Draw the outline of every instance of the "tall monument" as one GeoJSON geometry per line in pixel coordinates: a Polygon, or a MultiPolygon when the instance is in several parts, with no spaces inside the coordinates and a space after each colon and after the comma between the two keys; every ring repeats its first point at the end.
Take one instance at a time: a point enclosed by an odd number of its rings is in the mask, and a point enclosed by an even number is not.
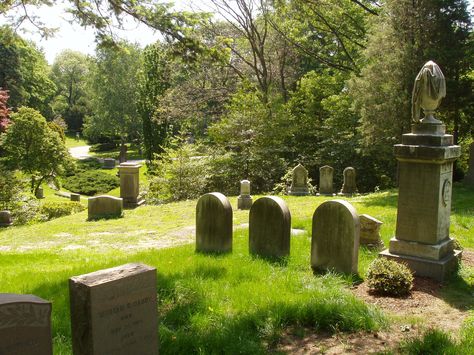
{"type": "Polygon", "coordinates": [[[423,67],[415,79],[412,100],[412,109],[413,119],[412,132],[402,136],[402,144],[394,145],[394,152],[399,164],[399,191],[397,215],[396,234],[390,241],[389,249],[383,251],[380,255],[405,262],[416,275],[442,280],[454,270],[461,255],[461,251],[455,250],[453,240],[449,235],[453,163],[460,155],[460,147],[453,144],[453,136],[445,133],[447,129],[442,122],[435,118],[434,114],[446,92],[445,77],[436,63],[429,61],[423,67]],[[420,121],[420,109],[424,110],[424,117],[420,121]]]}

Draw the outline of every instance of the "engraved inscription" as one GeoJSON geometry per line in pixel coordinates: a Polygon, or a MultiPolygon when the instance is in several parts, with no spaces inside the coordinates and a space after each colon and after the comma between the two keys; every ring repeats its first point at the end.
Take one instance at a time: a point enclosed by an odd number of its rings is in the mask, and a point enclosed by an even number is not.
{"type": "Polygon", "coordinates": [[[444,206],[448,206],[451,196],[451,183],[449,179],[446,179],[444,182],[442,192],[442,198],[444,206]]]}
{"type": "Polygon", "coordinates": [[[28,303],[16,303],[14,304],[9,304],[0,306],[0,329],[20,326],[35,327],[46,327],[49,323],[49,307],[43,305],[28,303]]]}

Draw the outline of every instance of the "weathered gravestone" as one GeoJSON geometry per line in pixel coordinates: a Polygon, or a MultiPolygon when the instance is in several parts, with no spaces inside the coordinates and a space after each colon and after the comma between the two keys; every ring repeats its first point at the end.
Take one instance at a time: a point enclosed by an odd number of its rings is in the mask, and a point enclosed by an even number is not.
{"type": "Polygon", "coordinates": [[[121,164],[127,161],[127,157],[128,147],[126,145],[122,145],[120,148],[119,157],[119,163],[121,164]]]}
{"type": "Polygon", "coordinates": [[[237,201],[238,203],[238,209],[245,210],[247,210],[251,208],[253,201],[252,197],[250,195],[250,181],[248,180],[242,180],[240,183],[240,194],[237,201]]]}
{"type": "Polygon", "coordinates": [[[284,200],[278,197],[271,196],[268,196],[257,199],[250,209],[249,218],[249,249],[251,254],[273,258],[287,257],[290,253],[291,214],[284,200]]]}
{"type": "Polygon", "coordinates": [[[104,218],[117,218],[122,216],[123,212],[123,202],[122,198],[118,198],[113,196],[103,195],[88,198],[88,219],[90,220],[104,218]]]}
{"type": "Polygon", "coordinates": [[[51,320],[51,303],[33,295],[4,294],[0,294],[0,355],[52,355],[51,320]]]}
{"type": "Polygon", "coordinates": [[[292,183],[288,192],[291,195],[300,196],[304,196],[309,194],[307,183],[308,179],[308,172],[303,165],[299,164],[292,170],[292,183]]]}
{"type": "Polygon", "coordinates": [[[398,176],[399,189],[397,213],[396,234],[390,241],[389,249],[381,252],[381,256],[404,262],[418,276],[425,276],[442,281],[448,275],[454,271],[462,252],[454,249],[454,240],[449,236],[450,222],[453,163],[460,155],[461,151],[459,146],[453,144],[453,136],[446,133],[446,126],[433,116],[446,92],[446,85],[444,76],[437,64],[431,61],[425,64],[415,80],[412,102],[413,121],[412,132],[402,136],[402,144],[395,145],[394,150],[395,156],[399,163],[398,176]],[[424,118],[420,120],[421,107],[424,112],[424,118]]]}
{"type": "Polygon", "coordinates": [[[378,247],[383,246],[383,242],[381,241],[380,230],[382,222],[366,214],[359,215],[360,223],[360,244],[365,245],[371,247],[378,247]]]}
{"type": "Polygon", "coordinates": [[[222,194],[217,192],[213,192],[204,195],[199,198],[196,208],[196,252],[214,252],[219,253],[232,251],[233,215],[232,207],[227,197],[222,194]]]}
{"type": "Polygon", "coordinates": [[[322,203],[314,212],[312,224],[311,261],[311,265],[314,271],[321,271],[332,270],[344,273],[358,273],[358,258],[360,227],[359,218],[355,209],[351,204],[343,200],[333,200],[322,203]]]}
{"type": "Polygon", "coordinates": [[[69,286],[71,317],[72,339],[74,355],[129,355],[133,354],[148,355],[154,355],[159,353],[156,277],[156,269],[142,264],[132,263],[83,275],[73,277],[69,279],[69,286]]]}
{"type": "Polygon", "coordinates": [[[356,172],[354,168],[352,167],[348,167],[344,169],[343,174],[343,184],[342,188],[340,192],[340,195],[349,195],[349,196],[356,193],[357,192],[356,179],[356,172]]]}
{"type": "Polygon", "coordinates": [[[12,225],[12,220],[10,211],[6,210],[2,210],[4,211],[0,211],[0,227],[7,227],[12,225]]]}
{"type": "Polygon", "coordinates": [[[35,193],[35,197],[38,199],[43,199],[44,197],[44,191],[42,187],[40,187],[42,186],[38,187],[35,193]]]}
{"type": "Polygon", "coordinates": [[[138,206],[144,203],[145,201],[139,197],[139,172],[141,165],[136,163],[123,163],[118,166],[120,181],[120,196],[123,200],[124,206],[126,208],[133,208],[138,206]]]}
{"type": "Polygon", "coordinates": [[[319,184],[319,194],[322,195],[327,195],[332,196],[334,192],[333,183],[333,175],[334,169],[331,167],[326,165],[326,166],[321,167],[319,170],[320,175],[319,184]]]}
{"type": "Polygon", "coordinates": [[[80,202],[80,194],[75,193],[71,193],[70,196],[70,200],[76,202],[80,202]]]}
{"type": "Polygon", "coordinates": [[[114,169],[116,164],[116,163],[115,159],[111,158],[105,158],[103,161],[103,169],[114,169]]]}
{"type": "Polygon", "coordinates": [[[470,146],[469,157],[468,170],[466,175],[464,179],[465,182],[471,185],[474,185],[474,144],[473,142],[470,146]]]}

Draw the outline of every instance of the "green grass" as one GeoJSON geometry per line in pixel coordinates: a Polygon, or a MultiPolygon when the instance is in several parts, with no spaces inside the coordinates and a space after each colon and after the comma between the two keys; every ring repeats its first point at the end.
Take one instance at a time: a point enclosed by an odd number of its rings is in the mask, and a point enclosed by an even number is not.
{"type": "MultiPolygon", "coordinates": [[[[161,353],[264,353],[273,351],[275,343],[287,327],[309,327],[319,331],[341,331],[374,330],[384,326],[387,321],[379,312],[353,297],[348,288],[358,277],[332,275],[314,276],[309,265],[310,251],[311,220],[316,206],[331,198],[284,196],[292,215],[292,227],[306,230],[304,234],[292,237],[291,255],[286,262],[274,263],[249,256],[247,228],[239,227],[234,234],[234,248],[231,254],[220,256],[195,254],[193,240],[188,227],[194,225],[196,200],[156,206],[146,206],[133,210],[126,210],[124,218],[88,222],[86,212],[56,219],[45,223],[0,230],[0,289],[4,292],[35,294],[53,302],[53,334],[56,354],[71,354],[67,281],[69,277],[129,262],[140,262],[157,267],[160,322],[161,353]],[[169,243],[179,241],[192,244],[161,250],[147,249],[153,243],[169,243]]],[[[395,231],[397,194],[395,190],[347,199],[356,207],[359,214],[367,213],[384,222],[381,232],[386,246],[395,231]]],[[[474,203],[474,190],[455,185],[451,230],[466,248],[473,248],[474,232],[470,212],[474,203]]],[[[442,290],[440,297],[458,307],[473,309],[472,295],[474,291],[474,269],[462,268],[442,290]]],[[[359,256],[359,271],[362,278],[377,252],[362,247],[359,256]]],[[[235,227],[248,222],[248,212],[234,209],[233,220],[235,227]]],[[[236,197],[230,197],[231,205],[236,207],[236,197]]],[[[45,190],[48,199],[50,191],[45,190]]]]}
{"type": "Polygon", "coordinates": [[[82,138],[76,139],[76,134],[74,133],[66,133],[66,146],[67,148],[71,148],[76,147],[89,145],[86,140],[82,138]]]}

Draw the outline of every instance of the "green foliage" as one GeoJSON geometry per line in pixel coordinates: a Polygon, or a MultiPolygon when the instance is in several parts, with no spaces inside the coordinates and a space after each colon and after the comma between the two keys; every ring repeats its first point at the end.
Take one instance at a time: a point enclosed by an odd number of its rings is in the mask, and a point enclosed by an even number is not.
{"type": "Polygon", "coordinates": [[[468,354],[464,353],[456,352],[455,345],[453,341],[449,335],[442,331],[435,329],[430,329],[425,333],[421,339],[413,339],[405,342],[401,345],[402,353],[413,355],[433,355],[442,354],[446,355],[451,354],[468,354]]]}
{"type": "Polygon", "coordinates": [[[49,220],[60,217],[83,211],[86,208],[80,202],[70,201],[61,202],[51,201],[47,201],[42,204],[40,209],[40,213],[44,215],[47,221],[49,220]]]}
{"type": "Polygon", "coordinates": [[[366,275],[369,289],[379,294],[395,296],[402,296],[408,294],[411,290],[413,286],[413,275],[407,266],[392,260],[383,257],[379,257],[374,260],[369,267],[366,275]]]}
{"type": "Polygon", "coordinates": [[[173,201],[177,201],[197,198],[201,195],[206,192],[207,182],[209,170],[208,158],[201,155],[194,145],[183,143],[180,139],[173,141],[173,146],[165,148],[160,160],[153,161],[154,171],[154,176],[150,180],[150,186],[146,198],[148,202],[158,204],[173,201]]]}
{"type": "Polygon", "coordinates": [[[9,90],[10,99],[8,104],[13,110],[17,110],[20,106],[27,106],[35,109],[41,112],[45,117],[52,118],[51,102],[54,96],[56,89],[55,84],[50,80],[49,75],[50,70],[42,52],[33,44],[24,40],[15,33],[7,25],[0,28],[0,87],[9,90]]]}
{"type": "Polygon", "coordinates": [[[48,122],[48,127],[53,131],[57,133],[62,141],[63,141],[64,144],[66,140],[66,137],[64,129],[57,121],[52,121],[48,122]]]}
{"type": "Polygon", "coordinates": [[[75,52],[70,50],[65,50],[56,57],[51,70],[51,77],[57,87],[57,94],[53,103],[53,107],[56,113],[65,119],[68,130],[77,131],[82,129],[84,118],[90,111],[87,87],[87,78],[89,74],[90,61],[87,56],[79,52],[75,52]]]}
{"type": "Polygon", "coordinates": [[[0,164],[0,209],[10,209],[9,205],[14,201],[17,196],[23,192],[24,188],[24,182],[17,176],[16,172],[9,169],[2,164],[0,164]]]}
{"type": "Polygon", "coordinates": [[[90,80],[91,92],[91,104],[92,114],[86,117],[83,133],[86,138],[93,142],[97,142],[99,137],[104,136],[113,138],[118,137],[122,143],[140,137],[141,124],[137,110],[137,96],[138,82],[137,78],[141,63],[141,56],[140,49],[135,45],[123,43],[123,48],[119,49],[104,47],[97,47],[96,59],[92,69],[90,80]]]}
{"type": "Polygon", "coordinates": [[[58,133],[52,130],[48,125],[44,117],[37,111],[30,108],[22,107],[16,112],[11,115],[12,123],[4,136],[2,144],[10,168],[14,169],[18,169],[30,175],[31,179],[31,189],[34,193],[45,179],[54,178],[63,174],[67,168],[71,166],[72,161],[64,142],[58,133]]]}
{"type": "Polygon", "coordinates": [[[74,175],[65,178],[63,185],[66,189],[72,192],[90,196],[94,195],[98,193],[105,193],[119,186],[119,179],[115,176],[99,171],[87,170],[89,171],[80,171],[74,175]]]}

